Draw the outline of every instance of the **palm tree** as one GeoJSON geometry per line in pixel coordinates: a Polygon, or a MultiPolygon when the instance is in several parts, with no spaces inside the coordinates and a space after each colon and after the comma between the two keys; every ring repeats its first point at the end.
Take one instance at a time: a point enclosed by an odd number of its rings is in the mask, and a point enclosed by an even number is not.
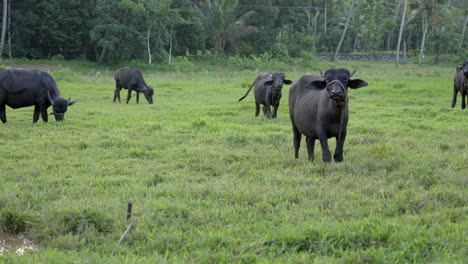
{"type": "Polygon", "coordinates": [[[0,58],[1,58],[3,51],[4,44],[5,40],[6,30],[7,20],[8,0],[3,0],[3,12],[2,29],[0,43],[0,58]]]}
{"type": "Polygon", "coordinates": [[[245,24],[246,19],[254,14],[254,11],[249,11],[237,17],[237,10],[238,0],[205,0],[199,4],[201,5],[197,9],[200,15],[200,17],[204,25],[204,30],[214,47],[213,60],[216,60],[219,54],[224,48],[228,40],[234,40],[238,39],[245,34],[254,30],[256,28],[247,26],[245,24]]]}
{"type": "Polygon", "coordinates": [[[461,35],[461,39],[458,45],[459,50],[462,46],[464,40],[466,28],[468,23],[468,16],[467,16],[464,23],[461,35]]]}
{"type": "Polygon", "coordinates": [[[336,59],[337,55],[338,54],[345,37],[350,21],[352,15],[356,0],[353,0],[351,4],[351,6],[349,12],[344,29],[340,40],[337,47],[335,54],[332,59],[333,62],[336,59]]]}
{"type": "Polygon", "coordinates": [[[400,67],[399,66],[400,48],[402,35],[405,23],[405,21],[407,5],[408,0],[405,0],[402,16],[401,20],[400,27],[399,35],[397,44],[396,61],[396,67],[400,67]]]}
{"type": "Polygon", "coordinates": [[[421,14],[422,20],[422,37],[420,50],[419,61],[419,65],[423,64],[422,63],[422,57],[424,52],[427,33],[429,26],[431,26],[433,30],[440,31],[442,24],[447,25],[447,23],[441,23],[441,20],[444,19],[449,22],[453,24],[454,23],[453,16],[450,11],[450,7],[446,1],[434,0],[419,0],[419,7],[411,12],[407,17],[405,24],[409,23],[419,14],[421,14]]]}

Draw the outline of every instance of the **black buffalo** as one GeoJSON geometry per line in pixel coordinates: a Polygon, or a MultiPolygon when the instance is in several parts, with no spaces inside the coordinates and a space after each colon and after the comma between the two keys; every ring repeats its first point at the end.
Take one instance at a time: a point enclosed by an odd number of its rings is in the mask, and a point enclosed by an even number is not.
{"type": "Polygon", "coordinates": [[[347,132],[348,114],[348,102],[347,87],[354,89],[369,85],[365,81],[358,79],[351,80],[350,77],[354,74],[345,69],[328,69],[322,76],[310,75],[304,75],[296,82],[292,86],[289,93],[289,107],[294,137],[295,158],[298,158],[298,153],[302,134],[306,135],[307,148],[310,162],[314,160],[314,150],[315,140],[319,139],[322,149],[322,157],[324,162],[331,162],[331,155],[328,144],[328,138],[335,137],[337,141],[334,159],[337,163],[343,161],[343,147],[347,132]]]}
{"type": "Polygon", "coordinates": [[[259,74],[247,92],[243,97],[238,100],[239,101],[243,100],[249,93],[253,86],[255,86],[254,90],[255,102],[256,107],[255,116],[259,115],[260,108],[260,104],[264,105],[263,106],[263,111],[264,115],[268,118],[276,118],[278,109],[282,95],[282,88],[284,84],[289,84],[293,83],[289,80],[285,79],[285,73],[263,73],[259,74]],[[271,106],[275,107],[272,114],[271,112],[271,106]]]}
{"type": "Polygon", "coordinates": [[[150,105],[153,103],[153,99],[154,89],[150,86],[148,86],[144,80],[141,72],[138,68],[130,67],[125,67],[120,69],[116,72],[114,76],[116,89],[115,88],[113,103],[117,98],[120,103],[120,90],[123,88],[128,89],[128,94],[126,103],[128,103],[131,97],[132,90],[137,91],[136,98],[137,103],[139,103],[139,96],[140,92],[142,92],[150,105]]]}
{"type": "Polygon", "coordinates": [[[34,106],[33,122],[36,123],[41,115],[44,122],[48,122],[47,110],[49,106],[53,105],[53,113],[56,121],[63,121],[65,112],[69,106],[75,103],[75,101],[70,101],[63,98],[53,78],[47,73],[39,70],[21,69],[0,69],[0,118],[3,123],[7,123],[5,104],[14,109],[30,106],[34,106]]]}
{"type": "Polygon", "coordinates": [[[454,108],[456,104],[457,96],[458,92],[462,93],[461,94],[461,98],[462,102],[461,108],[464,109],[466,108],[466,97],[468,93],[468,61],[463,61],[457,66],[456,71],[456,73],[454,79],[454,88],[452,104],[452,108],[454,108]]]}

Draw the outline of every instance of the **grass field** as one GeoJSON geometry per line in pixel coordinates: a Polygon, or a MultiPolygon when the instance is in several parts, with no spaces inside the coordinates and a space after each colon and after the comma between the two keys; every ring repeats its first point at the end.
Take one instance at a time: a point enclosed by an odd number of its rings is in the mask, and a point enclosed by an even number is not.
{"type": "MultiPolygon", "coordinates": [[[[468,110],[460,110],[460,98],[455,109],[450,108],[453,88],[454,66],[426,66],[404,65],[396,69],[393,63],[341,62],[336,64],[326,63],[309,67],[284,65],[259,68],[216,67],[196,64],[189,70],[159,71],[149,68],[144,69],[145,80],[155,88],[154,104],[150,105],[141,97],[138,106],[133,98],[129,105],[113,103],[113,68],[89,65],[52,72],[64,96],[77,101],[65,115],[65,122],[31,123],[33,107],[14,110],[7,107],[8,123],[0,125],[0,227],[7,232],[24,233],[38,244],[36,250],[22,256],[10,255],[0,256],[1,263],[466,263],[467,249],[468,110]],[[254,116],[253,94],[237,103],[260,71],[283,71],[294,81],[302,75],[326,67],[343,67],[357,70],[355,77],[368,81],[369,87],[350,91],[350,118],[343,162],[326,164],[318,158],[312,164],[308,161],[304,141],[297,161],[293,156],[292,132],[287,109],[288,88],[284,89],[282,102],[276,121],[254,116]],[[126,205],[130,200],[133,204],[133,227],[119,247],[115,247],[127,226],[126,205]]],[[[317,143],[316,157],[322,157],[317,143]]],[[[330,146],[334,151],[334,140],[330,140],[330,146]]]]}

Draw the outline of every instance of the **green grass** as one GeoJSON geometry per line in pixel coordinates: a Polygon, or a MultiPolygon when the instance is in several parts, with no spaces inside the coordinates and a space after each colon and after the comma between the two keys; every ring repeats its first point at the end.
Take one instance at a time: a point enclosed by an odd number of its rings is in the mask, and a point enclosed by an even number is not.
{"type": "MultiPolygon", "coordinates": [[[[36,123],[20,120],[32,118],[33,107],[14,110],[7,107],[8,124],[0,124],[0,227],[7,231],[18,226],[38,244],[37,251],[20,256],[0,256],[0,262],[13,263],[333,263],[462,263],[466,261],[468,147],[467,110],[460,110],[460,99],[455,109],[450,108],[454,67],[403,65],[396,70],[392,63],[356,62],[322,63],[317,66],[279,65],[288,77],[296,81],[303,73],[315,72],[323,65],[358,69],[355,78],[365,79],[370,86],[357,90],[350,90],[350,119],[343,163],[325,164],[318,157],[314,163],[308,162],[304,141],[297,161],[293,156],[292,133],[288,113],[286,87],[276,121],[254,116],[253,94],[237,103],[259,71],[276,71],[275,67],[245,70],[230,66],[195,64],[190,69],[178,71],[156,71],[149,66],[144,72],[146,81],[155,88],[154,104],[149,106],[142,97],[138,106],[133,97],[130,104],[112,103],[114,86],[112,77],[114,68],[74,62],[64,66],[71,68],[52,73],[64,96],[78,101],[65,115],[65,122],[36,123]],[[126,203],[133,202],[133,229],[117,249],[116,245],[126,228],[126,203]]],[[[322,157],[317,143],[315,156],[322,157]]]]}

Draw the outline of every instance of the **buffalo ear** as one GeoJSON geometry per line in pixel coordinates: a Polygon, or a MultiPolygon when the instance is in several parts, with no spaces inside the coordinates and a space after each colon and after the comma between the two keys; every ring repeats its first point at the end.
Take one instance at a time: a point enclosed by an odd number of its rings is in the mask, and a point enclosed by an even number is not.
{"type": "Polygon", "coordinates": [[[76,100],[72,101],[68,101],[68,106],[70,106],[76,103],[76,100]]]}
{"type": "Polygon", "coordinates": [[[327,84],[325,83],[327,82],[323,81],[317,80],[318,81],[314,81],[310,83],[314,89],[318,89],[320,90],[325,88],[327,84]]]}
{"type": "Polygon", "coordinates": [[[352,89],[355,89],[367,86],[368,84],[368,83],[360,79],[356,79],[352,80],[349,80],[348,83],[348,87],[352,89]]]}
{"type": "Polygon", "coordinates": [[[292,81],[290,80],[285,79],[284,82],[284,84],[291,85],[292,83],[292,81]]]}
{"type": "Polygon", "coordinates": [[[457,70],[457,72],[461,70],[464,66],[468,64],[468,61],[463,61],[459,63],[456,68],[457,70]]]}
{"type": "Polygon", "coordinates": [[[266,81],[264,84],[268,86],[271,86],[273,84],[273,80],[268,80],[270,81],[266,81]]]}

